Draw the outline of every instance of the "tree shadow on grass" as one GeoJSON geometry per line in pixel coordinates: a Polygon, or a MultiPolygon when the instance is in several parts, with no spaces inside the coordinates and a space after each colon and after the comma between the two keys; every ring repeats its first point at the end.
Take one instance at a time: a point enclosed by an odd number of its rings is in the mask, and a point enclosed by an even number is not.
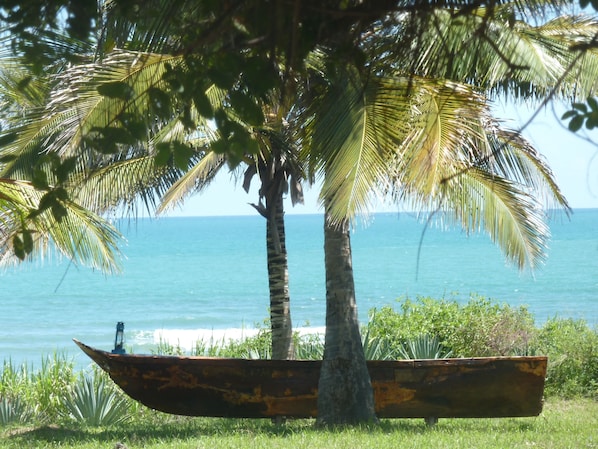
{"type": "Polygon", "coordinates": [[[233,435],[248,435],[257,434],[277,436],[283,436],[312,428],[315,429],[313,420],[298,420],[290,424],[276,425],[269,420],[213,418],[207,418],[167,417],[164,422],[154,419],[148,421],[124,423],[117,427],[113,426],[105,428],[79,426],[75,424],[68,426],[50,426],[19,428],[5,432],[4,439],[17,443],[19,447],[32,447],[34,442],[38,445],[42,442],[48,443],[77,444],[98,442],[115,443],[121,441],[133,442],[168,441],[184,440],[202,436],[209,437],[233,435]]]}
{"type": "MultiPolygon", "coordinates": [[[[19,447],[34,447],[40,443],[68,445],[101,443],[113,447],[118,442],[125,442],[129,445],[133,446],[150,442],[169,442],[182,441],[202,437],[252,436],[257,435],[284,438],[299,433],[329,433],[343,432],[349,428],[322,429],[316,426],[313,419],[290,420],[283,424],[276,424],[268,419],[189,418],[167,416],[163,422],[155,418],[147,421],[126,423],[117,427],[101,428],[70,426],[48,426],[13,430],[4,437],[19,447]]],[[[385,419],[376,424],[360,426],[354,430],[375,433],[395,433],[418,435],[438,431],[451,434],[466,431],[485,431],[499,428],[501,432],[519,432],[533,429],[536,422],[532,419],[440,419],[439,424],[430,427],[421,419],[385,419]]]]}

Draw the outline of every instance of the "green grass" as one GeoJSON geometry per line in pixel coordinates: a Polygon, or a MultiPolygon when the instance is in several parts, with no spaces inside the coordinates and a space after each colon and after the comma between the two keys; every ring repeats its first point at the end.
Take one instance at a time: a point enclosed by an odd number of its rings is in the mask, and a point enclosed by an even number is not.
{"type": "Polygon", "coordinates": [[[253,448],[319,448],[323,449],[384,448],[553,448],[598,448],[598,401],[584,399],[572,400],[548,400],[542,415],[532,418],[471,419],[441,419],[435,427],[429,427],[420,419],[383,420],[379,425],[335,430],[316,429],[313,420],[295,420],[278,427],[268,420],[246,420],[211,418],[185,418],[149,412],[143,418],[117,427],[95,428],[46,426],[42,427],[14,427],[0,431],[0,448],[32,448],[112,449],[117,442],[122,442],[130,449],[148,449],[253,448]]]}

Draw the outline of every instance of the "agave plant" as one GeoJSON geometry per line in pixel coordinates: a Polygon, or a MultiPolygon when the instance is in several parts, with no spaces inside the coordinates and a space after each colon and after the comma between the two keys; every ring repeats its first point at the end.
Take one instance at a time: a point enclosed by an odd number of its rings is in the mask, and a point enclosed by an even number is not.
{"type": "Polygon", "coordinates": [[[380,336],[371,336],[369,327],[368,327],[362,339],[362,344],[366,360],[387,360],[394,359],[394,353],[388,340],[380,337],[380,336]]]}
{"type": "Polygon", "coordinates": [[[92,376],[88,375],[83,375],[80,380],[75,386],[69,389],[67,395],[62,399],[65,406],[65,418],[70,419],[89,426],[107,426],[122,423],[130,418],[130,404],[126,397],[109,382],[104,374],[96,371],[92,376]]]}
{"type": "Polygon", "coordinates": [[[451,356],[452,352],[451,350],[447,350],[440,342],[437,336],[432,336],[428,334],[422,334],[412,339],[405,341],[398,349],[399,358],[406,359],[433,359],[446,358],[451,356]]]}
{"type": "Polygon", "coordinates": [[[24,423],[29,421],[33,416],[32,410],[28,407],[24,401],[17,397],[0,397],[0,426],[7,426],[14,423],[24,423]]]}

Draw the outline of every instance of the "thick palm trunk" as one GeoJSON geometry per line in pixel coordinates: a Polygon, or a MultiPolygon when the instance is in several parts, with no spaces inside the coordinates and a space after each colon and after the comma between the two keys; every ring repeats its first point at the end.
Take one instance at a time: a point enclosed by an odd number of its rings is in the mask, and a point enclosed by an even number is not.
{"type": "Polygon", "coordinates": [[[288,263],[286,243],[283,200],[282,193],[274,199],[273,204],[268,204],[267,231],[267,260],[269,280],[270,304],[270,316],[272,336],[272,359],[283,359],[292,358],[293,354],[292,335],[292,326],[290,310],[290,300],[288,278],[288,263]]]}
{"type": "Polygon", "coordinates": [[[318,402],[318,423],[322,425],[353,424],[376,421],[373,392],[361,341],[355,296],[349,230],[349,225],[347,221],[338,226],[332,226],[326,218],[324,231],[325,237],[326,301],[326,330],[324,356],[319,383],[318,402]]]}

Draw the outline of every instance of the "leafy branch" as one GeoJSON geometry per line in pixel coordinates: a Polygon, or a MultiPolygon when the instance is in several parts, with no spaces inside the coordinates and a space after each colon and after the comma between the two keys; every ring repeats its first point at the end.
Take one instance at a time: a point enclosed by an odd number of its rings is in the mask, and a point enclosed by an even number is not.
{"type": "Polygon", "coordinates": [[[570,120],[568,126],[569,130],[573,132],[577,132],[585,125],[586,129],[590,130],[594,128],[598,127],[598,101],[596,97],[587,97],[587,103],[576,102],[572,104],[572,109],[566,112],[562,115],[561,120],[570,120]]]}

